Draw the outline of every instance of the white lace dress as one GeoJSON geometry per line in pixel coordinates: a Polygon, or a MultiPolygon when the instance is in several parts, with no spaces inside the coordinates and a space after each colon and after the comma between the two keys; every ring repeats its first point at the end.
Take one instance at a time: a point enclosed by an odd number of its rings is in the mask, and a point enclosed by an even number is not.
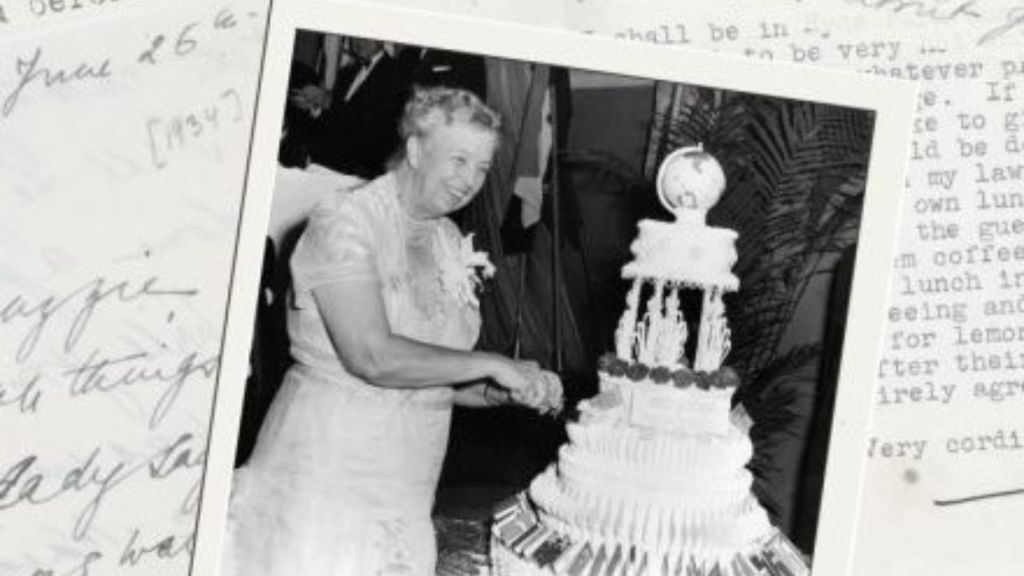
{"type": "Polygon", "coordinates": [[[222,576],[318,576],[433,575],[436,551],[430,513],[447,443],[453,394],[449,387],[405,391],[374,386],[348,373],[335,353],[310,293],[315,287],[335,282],[363,282],[381,292],[391,330],[412,339],[453,348],[470,349],[479,335],[480,319],[472,294],[467,242],[448,219],[417,223],[406,216],[398,203],[393,175],[386,175],[355,191],[317,206],[291,260],[295,297],[287,318],[295,366],[289,371],[263,425],[251,461],[235,472],[222,576]]]}

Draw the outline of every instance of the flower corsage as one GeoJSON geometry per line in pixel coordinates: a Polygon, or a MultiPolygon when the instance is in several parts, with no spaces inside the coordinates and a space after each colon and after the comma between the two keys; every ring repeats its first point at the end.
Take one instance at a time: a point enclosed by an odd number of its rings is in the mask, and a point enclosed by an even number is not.
{"type": "Polygon", "coordinates": [[[458,238],[458,250],[453,251],[451,244],[447,242],[441,241],[442,253],[442,261],[440,267],[440,279],[443,290],[451,295],[463,305],[469,305],[475,308],[479,306],[479,301],[476,295],[476,290],[482,283],[482,279],[492,277],[496,269],[490,261],[486,252],[473,250],[473,234],[458,238]]]}

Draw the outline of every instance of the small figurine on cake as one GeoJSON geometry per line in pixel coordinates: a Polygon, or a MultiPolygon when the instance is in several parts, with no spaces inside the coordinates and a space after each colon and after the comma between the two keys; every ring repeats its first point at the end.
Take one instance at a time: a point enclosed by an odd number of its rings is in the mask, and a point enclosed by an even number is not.
{"type": "Polygon", "coordinates": [[[640,221],[639,234],[631,249],[635,259],[623,268],[623,278],[633,280],[615,338],[615,352],[600,359],[600,393],[579,405],[580,419],[567,426],[570,441],[560,448],[558,461],[534,479],[529,489],[499,506],[492,529],[492,562],[495,576],[573,575],[604,576],[802,576],[810,573],[802,555],[769,520],[767,514],[751,491],[752,475],[746,467],[754,452],[746,426],[732,419],[731,402],[740,378],[723,364],[731,347],[723,295],[740,287],[732,268],[736,261],[736,231],[706,225],[706,215],[725,191],[725,176],[718,162],[699,145],[675,151],[664,160],[656,180],[660,200],[675,217],[675,222],[640,221]],[[703,298],[697,334],[690,334],[679,301],[683,290],[700,290],[703,298]],[[689,339],[696,338],[692,361],[685,353],[689,339]]]}

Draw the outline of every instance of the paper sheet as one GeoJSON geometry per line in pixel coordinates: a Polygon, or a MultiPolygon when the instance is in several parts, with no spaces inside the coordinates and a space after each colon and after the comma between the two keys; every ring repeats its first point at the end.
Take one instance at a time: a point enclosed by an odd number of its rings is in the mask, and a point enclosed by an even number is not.
{"type": "Polygon", "coordinates": [[[565,24],[575,30],[611,34],[624,39],[681,44],[759,58],[812,63],[921,81],[921,91],[907,189],[891,191],[904,197],[884,356],[878,368],[878,381],[862,383],[877,388],[875,421],[866,447],[870,460],[852,573],[859,575],[1021,574],[1024,552],[1016,538],[1024,526],[1024,389],[1024,221],[1021,156],[1024,121],[1019,84],[1024,65],[1020,58],[1024,9],[1011,2],[942,1],[828,0],[797,2],[729,2],[701,8],[664,1],[588,1],[567,3],[565,24]]]}
{"type": "Polygon", "coordinates": [[[182,574],[188,573],[197,505],[241,199],[267,4],[261,0],[116,3],[36,0],[25,3],[2,2],[0,63],[0,439],[0,572],[5,575],[182,574]]]}
{"type": "MultiPolygon", "coordinates": [[[[185,573],[223,319],[265,7],[263,1],[112,3],[36,0],[0,3],[0,98],[0,436],[0,572],[6,574],[185,573]]],[[[680,43],[754,57],[790,60],[921,78],[924,87],[914,153],[905,200],[886,356],[879,370],[877,416],[866,450],[872,455],[854,574],[1019,574],[1024,555],[1016,539],[1024,522],[1024,440],[1020,349],[1022,317],[1021,166],[1020,48],[1024,9],[1013,2],[848,0],[733,0],[700,7],[668,0],[568,0],[560,4],[439,0],[430,7],[669,44],[680,43]]]]}
{"type": "MultiPolygon", "coordinates": [[[[517,21],[563,28],[635,41],[709,49],[747,57],[836,67],[856,72],[895,76],[920,82],[921,93],[906,189],[892,192],[905,195],[883,355],[876,381],[862,383],[876,390],[875,420],[866,445],[870,460],[852,573],[859,576],[900,575],[1021,574],[1024,555],[1017,536],[1024,531],[1024,246],[1024,106],[1024,58],[1024,5],[1014,1],[944,0],[734,0],[704,4],[662,0],[566,0],[548,10],[526,5],[511,18],[517,21]]],[[[507,18],[503,2],[472,2],[476,15],[507,18]]],[[[392,4],[423,8],[419,3],[389,0],[392,4]]]]}
{"type": "MultiPolygon", "coordinates": [[[[658,46],[636,44],[628,47],[611,38],[592,38],[581,51],[578,35],[554,30],[501,24],[478,18],[442,18],[424,11],[406,12],[369,4],[278,0],[270,26],[248,184],[248,197],[240,236],[243,245],[263,244],[265,236],[303,211],[295,192],[313,193],[331,183],[287,170],[275,170],[296,30],[313,30],[364,38],[383,39],[414,46],[439,46],[451,50],[532,61],[557,62],[573,69],[600,70],[635,84],[638,78],[661,78],[709,86],[726,86],[734,90],[874,110],[874,132],[882,143],[872,148],[861,236],[861,250],[889,253],[893,246],[898,197],[886,193],[887,187],[898,187],[902,179],[915,93],[909,83],[873,79],[867,81],[855,75],[822,69],[812,74],[794,65],[779,69],[743,59],[720,56],[713,58],[697,50],[666,59],[658,46]],[[829,89],[805,85],[810,75],[827,84],[829,89]],[[281,209],[280,219],[267,212],[272,194],[274,210],[281,209]]],[[[206,481],[195,567],[201,572],[211,571],[220,561],[220,542],[232,476],[226,474],[234,445],[242,390],[230,383],[242,380],[230,373],[244,366],[250,354],[253,303],[257,295],[259,263],[252,251],[240,250],[228,321],[228,332],[209,460],[212,469],[206,481]]],[[[853,381],[869,380],[879,351],[877,332],[887,285],[858,283],[854,290],[858,296],[850,329],[850,342],[869,342],[868,346],[856,347],[851,357],[861,356],[860,371],[852,373],[853,381]]],[[[834,475],[833,487],[845,482],[848,492],[857,492],[865,456],[860,450],[870,396],[865,388],[856,398],[847,397],[842,410],[843,430],[830,453],[848,473],[834,475]]],[[[825,573],[840,573],[835,567],[844,565],[846,547],[854,526],[857,499],[847,498],[828,509],[830,533],[823,534],[816,562],[825,573]]],[[[258,530],[262,528],[228,522],[230,530],[258,530]]],[[[224,554],[238,553],[230,545],[224,554]]],[[[598,84],[594,75],[588,75],[593,86],[598,84]]],[[[338,558],[340,568],[349,559],[338,558]]]]}

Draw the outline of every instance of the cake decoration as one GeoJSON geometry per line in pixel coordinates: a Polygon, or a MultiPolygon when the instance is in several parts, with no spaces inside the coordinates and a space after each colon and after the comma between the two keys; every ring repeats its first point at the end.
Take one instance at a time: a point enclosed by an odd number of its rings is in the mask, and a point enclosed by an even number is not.
{"type": "Polygon", "coordinates": [[[579,403],[579,420],[567,425],[569,442],[560,448],[558,460],[533,480],[528,490],[498,508],[492,531],[493,576],[806,576],[810,570],[801,553],[769,520],[766,512],[751,491],[752,475],[746,467],[753,454],[749,417],[731,402],[741,377],[725,364],[731,348],[724,295],[740,287],[731,267],[736,263],[735,231],[707,226],[705,217],[724,192],[726,182],[720,164],[699,145],[675,151],[664,160],[657,177],[658,197],[675,218],[674,222],[643,220],[631,249],[634,257],[623,269],[623,277],[631,281],[615,336],[614,351],[598,359],[600,393],[579,403]],[[701,304],[695,334],[685,319],[683,293],[700,290],[701,304]]]}

